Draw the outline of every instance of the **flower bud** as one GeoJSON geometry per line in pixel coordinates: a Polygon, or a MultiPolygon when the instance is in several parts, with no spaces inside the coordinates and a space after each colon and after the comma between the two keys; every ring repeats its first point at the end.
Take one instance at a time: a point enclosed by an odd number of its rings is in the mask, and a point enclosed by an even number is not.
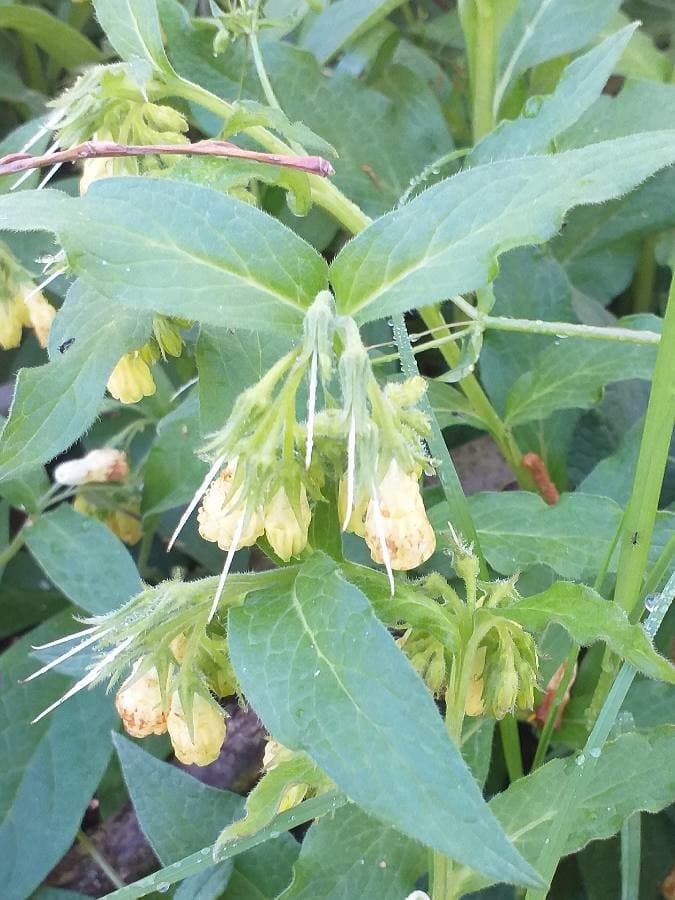
{"type": "Polygon", "coordinates": [[[136,679],[133,673],[117,693],[115,700],[116,709],[128,734],[133,737],[140,738],[153,734],[162,734],[167,731],[167,719],[163,706],[157,669],[153,667],[136,679]]]}
{"type": "MultiPolygon", "coordinates": [[[[368,499],[364,498],[355,500],[350,518],[345,529],[347,531],[356,534],[360,537],[365,537],[365,525],[364,520],[368,505],[368,499]]],[[[344,476],[339,483],[337,504],[340,524],[344,523],[347,509],[347,480],[344,476]]]]}
{"type": "Polygon", "coordinates": [[[29,324],[33,329],[39,344],[44,350],[47,346],[52,323],[56,315],[56,310],[44,296],[41,292],[34,293],[31,285],[27,285],[24,289],[24,301],[28,314],[29,324]]]}
{"type": "Polygon", "coordinates": [[[224,715],[216,705],[199,694],[194,694],[192,711],[193,723],[193,738],[190,733],[178,691],[175,691],[172,697],[167,723],[169,734],[176,757],[184,764],[205,766],[217,759],[226,736],[226,728],[224,715]]]}
{"type": "Polygon", "coordinates": [[[383,539],[389,552],[391,567],[396,570],[407,570],[415,568],[430,558],[436,548],[436,538],[426,514],[416,474],[403,472],[396,461],[392,460],[386,473],[378,487],[378,498],[369,500],[365,522],[365,539],[374,561],[380,564],[384,563],[381,544],[383,539]]]}
{"type": "Polygon", "coordinates": [[[107,388],[111,395],[123,403],[135,403],[139,401],[145,396],[153,396],[156,390],[156,386],[149,366],[141,357],[137,350],[126,354],[121,358],[111,373],[107,384],[107,388]]]}
{"type": "Polygon", "coordinates": [[[270,771],[280,764],[289,760],[294,757],[294,752],[282,745],[280,742],[271,739],[266,742],[263,758],[263,767],[266,771],[270,771]]]}
{"type": "Polygon", "coordinates": [[[236,545],[236,549],[252,545],[264,533],[264,521],[260,510],[250,511],[246,509],[242,487],[237,488],[236,493],[232,497],[232,485],[237,465],[231,465],[224,469],[211,483],[203,498],[198,514],[199,533],[207,541],[217,542],[219,547],[224,550],[229,550],[240,527],[242,512],[244,516],[243,528],[236,545]]]}
{"type": "Polygon", "coordinates": [[[266,535],[273,550],[285,563],[293,556],[297,556],[306,548],[308,537],[308,531],[311,518],[311,513],[304,485],[301,484],[297,506],[297,514],[290,501],[284,487],[280,487],[266,506],[264,512],[264,523],[266,535]]]}
{"type": "Polygon", "coordinates": [[[184,660],[187,643],[187,636],[183,633],[179,633],[170,643],[170,649],[177,663],[180,665],[184,660]]]}
{"type": "Polygon", "coordinates": [[[127,545],[132,546],[141,540],[143,533],[140,515],[140,503],[136,501],[124,508],[119,508],[114,510],[106,515],[104,520],[109,529],[127,545]]]}
{"type": "Polygon", "coordinates": [[[153,322],[153,329],[155,339],[162,355],[167,356],[178,357],[182,354],[183,340],[178,326],[176,323],[164,316],[155,316],[153,322]]]}
{"type": "Polygon", "coordinates": [[[69,461],[59,464],[54,471],[54,479],[58,484],[74,486],[90,483],[99,483],[119,481],[125,478],[129,473],[129,467],[125,452],[112,448],[100,448],[90,452],[83,458],[69,461]]]}
{"type": "Polygon", "coordinates": [[[22,295],[18,294],[11,299],[0,301],[0,347],[6,350],[20,346],[23,326],[31,323],[22,295]]]}
{"type": "Polygon", "coordinates": [[[484,715],[485,710],[485,703],[483,694],[484,690],[484,680],[483,675],[485,666],[486,654],[486,646],[479,646],[473,658],[470,677],[467,694],[465,702],[465,714],[472,717],[484,715]]]}

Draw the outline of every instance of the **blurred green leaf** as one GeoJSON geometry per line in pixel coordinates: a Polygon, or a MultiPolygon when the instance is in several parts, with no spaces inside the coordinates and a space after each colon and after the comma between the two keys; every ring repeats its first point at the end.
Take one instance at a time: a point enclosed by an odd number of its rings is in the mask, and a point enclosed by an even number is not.
{"type": "Polygon", "coordinates": [[[15,4],[0,5],[0,27],[14,30],[38,46],[62,66],[69,69],[75,69],[87,64],[102,62],[103,54],[90,40],[69,25],[46,10],[35,6],[15,4]]]}
{"type": "Polygon", "coordinates": [[[143,60],[154,68],[171,75],[172,71],[164,50],[156,0],[93,0],[96,16],[112,45],[122,59],[129,61],[143,60]]]}
{"type": "Polygon", "coordinates": [[[404,3],[404,0],[359,0],[358,4],[350,0],[337,0],[326,7],[312,22],[303,37],[302,45],[313,53],[320,63],[324,64],[348,43],[359,37],[404,3]]]}

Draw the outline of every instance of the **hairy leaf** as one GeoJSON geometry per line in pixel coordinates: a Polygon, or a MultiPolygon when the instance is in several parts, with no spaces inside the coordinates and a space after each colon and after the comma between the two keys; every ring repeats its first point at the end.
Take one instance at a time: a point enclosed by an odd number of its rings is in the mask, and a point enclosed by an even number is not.
{"type": "Polygon", "coordinates": [[[111,611],[142,591],[143,587],[133,560],[123,543],[103,524],[74,510],[69,504],[65,503],[39,517],[36,522],[25,529],[26,545],[47,576],[72,602],[91,614],[102,614],[111,611]]]}
{"type": "Polygon", "coordinates": [[[504,251],[520,245],[543,243],[556,233],[567,210],[581,204],[603,202],[631,190],[650,175],[675,161],[675,131],[635,135],[556,155],[504,161],[473,168],[432,186],[404,207],[378,219],[344,247],[330,268],[339,311],[367,321],[441,300],[445,297],[482,288],[495,277],[497,257],[504,251]]]}
{"type": "Polygon", "coordinates": [[[588,586],[568,582],[557,582],[542,593],[524,598],[508,608],[500,608],[493,611],[497,614],[518,622],[527,628],[541,632],[552,622],[562,625],[578,644],[586,646],[602,640],[615,653],[648,676],[675,684],[675,666],[657,653],[641,625],[630,623],[624,611],[614,603],[609,602],[588,586]]]}
{"type": "Polygon", "coordinates": [[[244,692],[274,737],[292,749],[306,751],[325,772],[367,812],[447,854],[505,881],[536,882],[536,876],[520,862],[486,813],[480,792],[454,745],[450,742],[432,699],[360,591],[340,577],[333,562],[317,552],[302,567],[290,592],[261,593],[242,607],[230,610],[228,637],[232,661],[244,692]],[[367,772],[361,764],[366,755],[382,763],[367,772]],[[409,718],[410,703],[416,707],[415,721],[409,718]]]}
{"type": "Polygon", "coordinates": [[[424,872],[428,856],[422,846],[367,815],[356,806],[349,804],[336,811],[335,815],[323,819],[312,825],[303,841],[299,857],[295,864],[292,883],[278,900],[352,900],[357,897],[376,897],[380,900],[400,900],[413,890],[418,877],[424,872]]]}
{"type": "Polygon", "coordinates": [[[49,460],[72,444],[92,423],[97,416],[107,381],[114,366],[123,354],[142,345],[149,334],[150,318],[145,314],[120,306],[112,317],[106,301],[92,289],[76,282],[54,323],[51,336],[52,358],[46,365],[19,371],[11,413],[3,431],[0,452],[0,480],[11,479],[49,460]]]}
{"type": "Polygon", "coordinates": [[[93,0],[96,15],[111,44],[122,59],[129,61],[143,60],[154,68],[170,74],[172,70],[164,50],[156,0],[93,0]]]}

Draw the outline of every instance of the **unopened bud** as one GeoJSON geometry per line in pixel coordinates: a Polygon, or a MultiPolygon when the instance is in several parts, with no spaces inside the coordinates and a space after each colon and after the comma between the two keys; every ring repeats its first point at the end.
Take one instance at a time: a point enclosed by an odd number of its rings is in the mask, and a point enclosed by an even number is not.
{"type": "Polygon", "coordinates": [[[161,354],[165,356],[180,357],[183,345],[183,340],[178,325],[173,322],[165,316],[156,316],[153,321],[153,329],[155,338],[161,354]]]}
{"type": "Polygon", "coordinates": [[[141,357],[137,350],[124,355],[119,361],[111,373],[107,384],[107,388],[111,395],[123,403],[129,404],[138,402],[145,396],[152,396],[156,391],[156,386],[149,366],[141,357]]]}
{"type": "Polygon", "coordinates": [[[54,469],[54,478],[57,483],[64,485],[75,486],[90,483],[99,483],[119,481],[125,478],[129,473],[129,467],[126,455],[123,451],[111,448],[101,448],[92,451],[82,458],[61,463],[54,469]]]}
{"type": "Polygon", "coordinates": [[[479,646],[473,657],[465,705],[465,714],[472,717],[483,715],[485,711],[484,692],[484,680],[483,675],[485,666],[486,652],[485,646],[479,646]]]}
{"type": "Polygon", "coordinates": [[[300,488],[299,498],[296,511],[292,506],[284,487],[280,487],[266,506],[264,512],[264,523],[266,535],[273,550],[285,563],[293,556],[297,556],[306,548],[308,537],[308,531],[311,519],[311,513],[304,485],[300,488]]]}
{"type": "Polygon", "coordinates": [[[235,536],[239,534],[235,549],[253,545],[264,532],[264,521],[260,510],[249,511],[246,507],[241,486],[237,488],[236,494],[232,497],[232,484],[235,474],[235,466],[229,466],[222,471],[211,483],[203,498],[198,514],[199,533],[205,540],[216,542],[221,549],[229,550],[234,542],[235,536]]]}
{"type": "Polygon", "coordinates": [[[181,664],[185,656],[187,641],[187,636],[183,633],[176,636],[170,643],[170,649],[177,663],[181,664]]]}
{"type": "Polygon", "coordinates": [[[153,667],[136,679],[133,674],[118,691],[115,700],[116,709],[128,734],[136,738],[140,738],[153,734],[162,734],[167,731],[167,719],[163,706],[157,669],[153,667]]]}
{"type": "Polygon", "coordinates": [[[511,666],[501,670],[495,669],[492,674],[491,683],[488,688],[488,700],[489,710],[496,720],[500,720],[513,710],[516,702],[518,691],[518,677],[514,668],[511,666]]]}
{"type": "Polygon", "coordinates": [[[365,539],[374,561],[380,564],[384,563],[382,543],[386,544],[392,569],[407,570],[415,568],[431,557],[436,547],[436,537],[428,519],[421,495],[417,475],[403,472],[396,461],[392,460],[386,474],[378,486],[378,496],[369,501],[365,522],[365,539]]]}
{"type": "Polygon", "coordinates": [[[266,742],[263,758],[263,767],[266,771],[270,771],[280,764],[289,760],[295,755],[294,752],[287,748],[277,741],[271,739],[266,742]]]}
{"type": "Polygon", "coordinates": [[[198,694],[194,694],[192,711],[193,721],[193,739],[191,736],[178,692],[173,693],[167,722],[169,734],[176,757],[183,763],[188,765],[193,764],[201,766],[209,765],[218,757],[226,736],[226,727],[223,713],[210,701],[198,694]]]}
{"type": "Polygon", "coordinates": [[[105,523],[113,533],[117,535],[125,544],[132,546],[140,541],[143,533],[140,515],[140,505],[137,501],[126,508],[119,508],[112,511],[107,514],[104,519],[105,523]]]}

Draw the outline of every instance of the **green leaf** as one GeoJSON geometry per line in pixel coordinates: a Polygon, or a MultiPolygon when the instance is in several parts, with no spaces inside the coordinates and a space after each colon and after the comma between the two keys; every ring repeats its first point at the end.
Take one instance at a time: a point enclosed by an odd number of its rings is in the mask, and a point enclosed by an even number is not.
{"type": "Polygon", "coordinates": [[[359,0],[358,4],[350,0],[337,0],[326,7],[313,21],[303,38],[302,43],[305,48],[313,53],[320,63],[324,64],[346,44],[356,39],[383,19],[391,12],[403,4],[404,0],[359,0]]]}
{"type": "Polygon", "coordinates": [[[55,231],[77,275],[107,298],[140,310],[150,310],[213,324],[290,333],[300,329],[304,312],[319,291],[327,287],[326,264],[316,251],[284,226],[256,208],[211,189],[165,179],[117,177],[96,182],[82,199],[68,198],[56,191],[24,192],[17,196],[0,197],[0,228],[25,230],[40,228],[55,231]]]}
{"type": "Polygon", "coordinates": [[[611,382],[636,378],[651,379],[656,355],[656,346],[614,342],[598,342],[573,338],[560,339],[539,357],[534,368],[520,376],[508,392],[505,405],[505,421],[510,426],[548,418],[556,409],[589,408],[601,399],[603,387],[611,382]]]}
{"type": "MultiPolygon", "coordinates": [[[[616,450],[598,463],[576,488],[578,492],[605,496],[610,498],[620,505],[625,506],[629,500],[632,484],[633,475],[638,456],[643,427],[643,421],[639,420],[625,433],[616,450]]],[[[671,463],[671,469],[675,469],[675,459],[671,463]]]]}
{"type": "Polygon", "coordinates": [[[349,900],[372,897],[381,900],[400,900],[412,891],[418,878],[426,870],[427,854],[423,847],[389,827],[368,816],[356,806],[351,804],[338,810],[335,814],[313,824],[303,840],[300,855],[294,867],[294,876],[291,886],[279,896],[279,900],[349,900]]]}
{"type": "MultiPolygon", "coordinates": [[[[38,501],[48,490],[50,483],[45,471],[41,466],[27,471],[23,475],[15,480],[0,482],[0,496],[5,497],[13,507],[25,507],[28,512],[33,512],[37,507],[38,501]]],[[[6,419],[0,415],[0,425],[4,426],[6,419]]]]}
{"type": "Polygon", "coordinates": [[[92,795],[108,763],[111,751],[109,731],[115,724],[114,710],[101,690],[81,692],[34,726],[30,721],[71,685],[69,678],[50,672],[26,686],[19,681],[36,668],[30,656],[30,645],[60,636],[70,619],[70,612],[59,615],[15,643],[0,656],[0,678],[2,682],[2,702],[0,706],[0,747],[4,761],[0,773],[0,870],[3,900],[24,900],[40,883],[71,845],[92,795]]]}
{"type": "MultiPolygon", "coordinates": [[[[490,565],[499,573],[507,575],[541,564],[548,566],[564,578],[583,580],[595,576],[611,545],[622,514],[619,506],[609,499],[585,494],[565,493],[557,505],[549,506],[538,496],[529,492],[487,492],[474,495],[468,499],[483,551],[490,565]]],[[[447,527],[447,510],[443,503],[430,510],[431,521],[441,530],[447,527]]]]}
{"type": "Polygon", "coordinates": [[[239,608],[230,610],[228,635],[231,659],[244,692],[273,736],[291,749],[304,751],[357,803],[367,812],[441,851],[501,880],[536,883],[536,873],[523,866],[488,815],[477,785],[447,734],[432,699],[361,592],[338,574],[334,562],[316,552],[301,568],[290,592],[262,592],[239,608]],[[414,722],[409,716],[410,707],[415,707],[414,722]],[[377,761],[364,767],[364,760],[377,761]]]}
{"type": "Polygon", "coordinates": [[[459,425],[466,425],[483,430],[487,427],[484,422],[475,412],[471,403],[461,391],[449,384],[436,380],[427,379],[427,396],[441,429],[459,425]]]}
{"type": "MultiPolygon", "coordinates": [[[[213,842],[225,824],[242,815],[244,802],[237,794],[208,787],[186,773],[152,756],[127,739],[115,735],[114,741],[132,801],[144,833],[163,864],[176,862],[213,842]]],[[[288,885],[291,875],[291,867],[298,853],[298,845],[290,835],[285,833],[229,860],[219,863],[219,867],[229,867],[232,871],[223,900],[239,898],[273,898],[288,885]]],[[[208,852],[203,856],[213,865],[212,857],[208,852]]]]}
{"type": "Polygon", "coordinates": [[[75,604],[92,614],[101,614],[111,611],[142,591],[143,587],[133,560],[125,546],[105,525],[90,517],[78,513],[69,504],[63,503],[55,509],[40,516],[34,524],[25,528],[26,544],[34,557],[51,581],[75,604]]]}
{"type": "Polygon", "coordinates": [[[599,203],[628,192],[644,179],[675,160],[675,131],[636,135],[556,155],[505,161],[476,167],[430,187],[404,207],[381,217],[345,246],[330,267],[339,312],[356,316],[362,322],[433,303],[456,294],[480,289],[495,277],[497,257],[508,248],[545,242],[557,232],[566,211],[580,204],[599,203]]]}
{"type": "Polygon", "coordinates": [[[554,92],[548,97],[530,97],[526,102],[524,111],[517,120],[504,120],[474,148],[467,160],[467,167],[494,161],[548,152],[554,139],[564,131],[571,127],[601,94],[621,55],[637,27],[637,23],[633,23],[607,38],[603,42],[575,60],[564,71],[562,77],[554,92]]]}
{"type": "Polygon", "coordinates": [[[675,666],[657,653],[641,625],[630,623],[624,611],[615,604],[607,601],[595,591],[584,585],[567,582],[557,582],[542,593],[524,598],[508,608],[494,609],[495,614],[518,622],[529,629],[541,632],[552,622],[562,625],[579,645],[588,646],[598,641],[604,641],[610,649],[649,677],[675,684],[675,666]]]}
{"type": "Polygon", "coordinates": [[[143,491],[142,510],[144,515],[156,514],[187,504],[206,474],[208,467],[195,453],[203,444],[199,421],[199,407],[197,393],[193,393],[160,421],[157,426],[157,434],[150,451],[143,465],[143,491]]]}
{"type": "Polygon", "coordinates": [[[331,144],[316,134],[306,125],[300,121],[292,123],[281,109],[270,107],[252,100],[238,100],[234,105],[234,109],[231,115],[226,121],[224,127],[224,137],[237,133],[247,128],[260,125],[274,130],[287,140],[300,142],[308,151],[322,154],[326,156],[336,156],[336,150],[331,144]]]}
{"type": "Polygon", "coordinates": [[[291,349],[292,343],[288,336],[271,334],[264,337],[256,332],[209,327],[202,327],[196,349],[196,358],[199,375],[199,395],[202,432],[207,435],[222,427],[230,414],[236,399],[241,392],[258,381],[279,358],[291,349]]]}
{"type": "MultiPolygon", "coordinates": [[[[109,306],[95,291],[77,282],[72,288],[54,323],[50,340],[52,358],[49,363],[38,367],[21,370],[18,377],[11,413],[3,431],[0,453],[0,480],[12,479],[46,462],[71,445],[92,423],[98,414],[106,383],[115,364],[124,353],[143,344],[150,332],[150,319],[147,315],[119,306],[112,317],[109,306]]],[[[22,196],[30,196],[31,192],[24,192],[22,196]]]]}
{"type": "Polygon", "coordinates": [[[65,22],[46,11],[35,6],[27,6],[16,4],[0,5],[0,28],[12,29],[42,49],[60,65],[68,69],[74,69],[86,64],[97,63],[103,61],[103,55],[92,42],[65,22]]]}
{"type": "MultiPolygon", "coordinates": [[[[666,725],[645,732],[625,734],[606,744],[595,764],[593,778],[585,781],[586,792],[572,809],[572,817],[563,855],[575,853],[592,841],[606,839],[617,832],[628,818],[637,811],[657,812],[675,801],[675,771],[671,763],[675,749],[675,725],[666,725]]],[[[577,762],[570,758],[553,760],[533,773],[517,781],[490,802],[490,806],[525,858],[534,862],[544,848],[545,842],[577,774],[577,762]]],[[[468,875],[461,888],[468,893],[488,884],[484,879],[468,875]]]]}
{"type": "Polygon", "coordinates": [[[122,59],[129,61],[142,60],[150,64],[153,68],[168,74],[174,73],[164,51],[156,0],[93,0],[96,15],[111,44],[122,59]]]}
{"type": "Polygon", "coordinates": [[[590,5],[584,0],[521,0],[505,29],[499,46],[497,81],[495,88],[495,111],[497,111],[510,86],[519,75],[536,65],[579,49],[589,42],[604,26],[621,5],[621,0],[596,0],[590,5]]]}

